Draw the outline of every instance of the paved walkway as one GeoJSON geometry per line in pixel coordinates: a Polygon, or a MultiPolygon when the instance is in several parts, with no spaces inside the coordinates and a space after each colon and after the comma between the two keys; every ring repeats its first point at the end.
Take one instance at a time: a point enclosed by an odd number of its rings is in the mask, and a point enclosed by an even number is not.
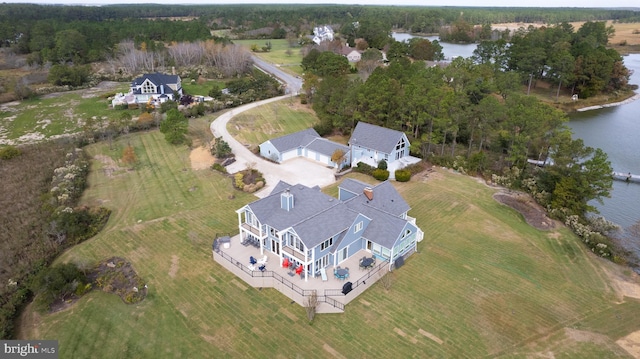
{"type": "Polygon", "coordinates": [[[288,98],[290,94],[244,105],[233,109],[216,118],[210,125],[211,132],[216,137],[222,137],[230,146],[237,161],[227,167],[228,173],[234,173],[245,169],[251,163],[255,164],[254,168],[263,173],[266,183],[265,188],[255,193],[258,197],[262,198],[268,195],[276,184],[281,180],[293,185],[299,183],[310,187],[317,186],[324,187],[335,182],[334,169],[323,166],[321,163],[303,158],[297,158],[289,160],[281,164],[277,164],[266,160],[254,154],[246,147],[229,134],[226,124],[236,115],[253,108],[276,101],[288,98]]]}

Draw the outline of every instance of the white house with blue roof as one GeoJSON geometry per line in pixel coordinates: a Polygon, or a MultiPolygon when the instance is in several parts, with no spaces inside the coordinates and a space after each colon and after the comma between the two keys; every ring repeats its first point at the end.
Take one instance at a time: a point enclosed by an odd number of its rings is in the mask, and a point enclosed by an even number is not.
{"type": "Polygon", "coordinates": [[[303,157],[317,161],[325,165],[333,167],[343,166],[349,164],[349,147],[323,138],[312,128],[311,128],[263,142],[260,146],[260,155],[276,162],[280,163],[292,158],[299,157],[303,157]],[[335,163],[331,159],[336,150],[340,150],[344,155],[341,163],[335,163]]]}
{"type": "Polygon", "coordinates": [[[339,198],[332,197],[321,192],[319,187],[310,188],[299,184],[291,185],[281,181],[268,196],[248,204],[237,210],[238,224],[241,240],[253,240],[259,242],[261,253],[268,251],[278,256],[281,264],[286,259],[305,269],[305,279],[318,274],[322,268],[337,266],[361,250],[367,251],[379,259],[389,262],[389,269],[397,258],[407,256],[416,251],[418,241],[422,240],[424,234],[416,224],[415,219],[406,215],[410,208],[390,182],[383,182],[375,186],[371,186],[353,179],[345,179],[339,187],[339,198]]]}

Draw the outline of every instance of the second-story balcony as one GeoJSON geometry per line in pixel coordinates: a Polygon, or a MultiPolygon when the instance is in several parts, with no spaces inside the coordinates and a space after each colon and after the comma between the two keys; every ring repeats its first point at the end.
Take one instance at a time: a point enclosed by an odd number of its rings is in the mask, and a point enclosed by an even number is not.
{"type": "Polygon", "coordinates": [[[260,229],[251,225],[251,224],[244,222],[246,223],[242,223],[241,227],[259,239],[265,238],[267,235],[267,233],[266,232],[260,233],[260,229]]]}

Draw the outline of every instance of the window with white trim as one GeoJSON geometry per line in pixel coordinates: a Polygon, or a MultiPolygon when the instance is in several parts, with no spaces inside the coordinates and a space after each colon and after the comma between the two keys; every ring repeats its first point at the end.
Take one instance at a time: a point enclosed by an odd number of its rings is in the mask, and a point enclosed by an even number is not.
{"type": "Polygon", "coordinates": [[[320,248],[320,250],[324,250],[330,247],[333,243],[333,237],[330,238],[321,243],[320,248]]]}
{"type": "Polygon", "coordinates": [[[356,233],[362,230],[363,226],[363,222],[361,221],[357,223],[354,229],[354,233],[356,233]]]}
{"type": "Polygon", "coordinates": [[[156,87],[149,81],[147,81],[143,84],[142,89],[142,93],[156,93],[156,87]]]}

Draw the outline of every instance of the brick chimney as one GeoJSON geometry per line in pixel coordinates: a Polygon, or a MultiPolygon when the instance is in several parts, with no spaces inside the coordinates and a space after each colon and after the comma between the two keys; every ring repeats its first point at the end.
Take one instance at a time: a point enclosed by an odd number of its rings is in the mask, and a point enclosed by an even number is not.
{"type": "Polygon", "coordinates": [[[363,191],[364,195],[366,196],[369,201],[373,200],[373,191],[371,187],[365,187],[363,191]]]}

